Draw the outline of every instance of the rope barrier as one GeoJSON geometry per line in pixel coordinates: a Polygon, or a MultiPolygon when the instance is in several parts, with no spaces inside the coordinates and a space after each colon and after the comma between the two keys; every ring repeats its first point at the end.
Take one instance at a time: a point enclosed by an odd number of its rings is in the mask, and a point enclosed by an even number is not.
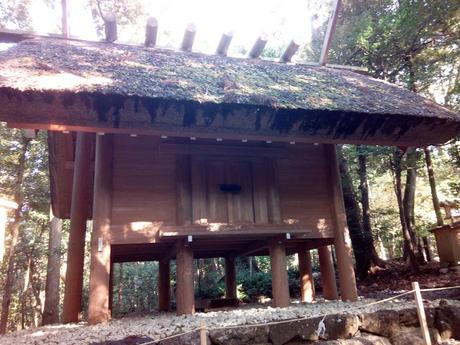
{"type": "MultiPolygon", "coordinates": [[[[295,321],[300,321],[313,318],[322,317],[318,325],[316,332],[317,336],[322,336],[326,332],[326,328],[324,322],[325,318],[332,314],[323,314],[312,316],[305,316],[303,317],[263,323],[259,323],[240,325],[234,325],[211,328],[214,330],[222,330],[239,328],[243,328],[263,326],[268,326],[280,324],[289,323],[295,321]]],[[[394,296],[386,298],[382,300],[376,301],[363,305],[345,309],[338,311],[334,312],[334,314],[341,313],[349,313],[356,310],[368,308],[368,307],[388,302],[406,295],[412,294],[416,291],[413,288],[412,290],[404,292],[394,296]]],[[[198,331],[201,329],[201,326],[185,332],[173,335],[160,339],[145,343],[142,345],[153,345],[163,341],[167,340],[198,331]]],[[[453,286],[451,287],[419,289],[422,292],[437,291],[457,289],[460,289],[460,286],[453,286]]]]}
{"type": "Polygon", "coordinates": [[[420,289],[421,292],[435,291],[448,290],[455,289],[459,289],[460,287],[460,286],[453,286],[451,287],[434,288],[432,288],[420,289]]]}

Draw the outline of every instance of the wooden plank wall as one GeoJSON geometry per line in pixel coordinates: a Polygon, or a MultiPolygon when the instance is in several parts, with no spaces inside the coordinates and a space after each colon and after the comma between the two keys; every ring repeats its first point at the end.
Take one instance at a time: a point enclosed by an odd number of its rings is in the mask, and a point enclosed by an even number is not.
{"type": "Polygon", "coordinates": [[[325,160],[323,146],[306,145],[302,148],[300,156],[306,158],[302,159],[279,159],[277,162],[277,170],[279,189],[281,215],[283,223],[287,223],[292,222],[304,225],[309,229],[314,230],[325,225],[328,226],[328,230],[332,230],[331,205],[329,188],[327,180],[327,165],[325,160]]]}
{"type": "MultiPolygon", "coordinates": [[[[114,160],[112,220],[112,225],[119,225],[126,226],[133,222],[141,222],[170,225],[176,225],[175,156],[170,154],[158,154],[158,140],[150,136],[134,137],[123,135],[114,135],[114,160]]],[[[112,242],[119,242],[126,231],[117,227],[117,231],[122,233],[112,232],[112,242]]],[[[136,228],[136,232],[140,235],[144,232],[136,228]]]]}
{"type": "MultiPolygon", "coordinates": [[[[186,226],[200,217],[218,220],[226,218],[226,209],[220,208],[203,210],[201,204],[199,211],[193,202],[199,199],[190,194],[198,193],[197,186],[201,185],[209,190],[209,184],[218,185],[221,181],[210,181],[229,173],[236,176],[229,182],[241,180],[243,184],[249,177],[238,177],[238,167],[248,161],[252,161],[253,186],[254,200],[264,200],[259,204],[244,209],[253,209],[255,222],[259,224],[298,224],[310,231],[315,231],[320,226],[331,223],[331,210],[325,171],[326,167],[322,145],[287,145],[286,150],[292,154],[283,155],[277,154],[268,159],[267,154],[257,156],[257,149],[253,156],[239,157],[234,153],[235,147],[231,148],[232,154],[228,156],[220,155],[230,168],[227,172],[219,171],[224,168],[211,159],[206,169],[209,181],[197,182],[194,175],[194,162],[203,160],[206,165],[206,156],[192,152],[190,157],[182,152],[160,150],[160,140],[149,136],[132,137],[125,135],[114,135],[114,153],[112,243],[126,243],[127,234],[137,236],[136,242],[155,242],[155,232],[161,225],[186,226]],[[154,223],[149,229],[130,228],[130,223],[154,223]],[[274,181],[274,185],[266,187],[267,181],[274,181]],[[183,169],[188,168],[188,172],[183,169]]],[[[219,194],[204,193],[218,198],[219,194]]],[[[184,150],[194,144],[184,144],[184,150]]],[[[219,144],[225,154],[225,144],[219,144]]],[[[239,220],[245,221],[246,216],[239,220]]],[[[224,200],[228,197],[221,195],[224,200]]]]}

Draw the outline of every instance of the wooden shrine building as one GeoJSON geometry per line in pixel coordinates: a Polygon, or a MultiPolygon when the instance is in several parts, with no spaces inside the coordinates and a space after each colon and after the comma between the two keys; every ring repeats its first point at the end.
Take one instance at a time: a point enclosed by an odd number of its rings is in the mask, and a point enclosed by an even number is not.
{"type": "Polygon", "coordinates": [[[56,217],[71,219],[64,307],[64,322],[77,321],[81,306],[84,242],[87,220],[92,220],[89,313],[90,324],[110,319],[112,264],[118,262],[159,260],[160,309],[167,310],[170,305],[170,261],[176,260],[176,301],[178,314],[193,313],[194,307],[193,258],[225,257],[227,297],[236,297],[234,258],[241,256],[271,255],[274,306],[283,307],[290,303],[285,255],[299,253],[303,300],[312,296],[310,250],[318,247],[325,298],[336,299],[338,295],[329,245],[335,246],[341,299],[357,300],[350,240],[347,227],[334,144],[342,143],[390,145],[404,147],[443,143],[460,132],[459,115],[407,90],[354,72],[325,67],[265,61],[257,58],[260,52],[252,52],[249,59],[228,58],[225,54],[207,55],[190,52],[187,45],[180,51],[109,43],[45,38],[23,41],[0,54],[0,120],[18,128],[48,130],[52,204],[56,217]]]}

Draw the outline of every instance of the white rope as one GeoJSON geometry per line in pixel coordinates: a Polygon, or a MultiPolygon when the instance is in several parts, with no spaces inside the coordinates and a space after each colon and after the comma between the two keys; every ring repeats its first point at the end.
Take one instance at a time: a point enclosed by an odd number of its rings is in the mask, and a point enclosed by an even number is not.
{"type": "Polygon", "coordinates": [[[142,343],[142,345],[154,345],[160,342],[178,337],[184,335],[200,330],[200,327],[198,327],[188,331],[176,334],[163,338],[151,341],[146,343],[142,343]]]}
{"type": "Polygon", "coordinates": [[[436,291],[448,290],[455,289],[460,289],[460,286],[453,286],[451,287],[434,288],[432,288],[420,289],[421,292],[436,291]]]}
{"type": "MultiPolygon", "coordinates": [[[[288,323],[295,321],[299,321],[323,316],[319,323],[316,332],[317,337],[324,336],[326,329],[324,321],[328,314],[324,314],[322,315],[310,316],[306,316],[294,319],[289,319],[264,323],[260,323],[241,325],[222,326],[222,327],[213,328],[213,330],[220,330],[251,327],[266,326],[288,323]]],[[[333,314],[346,312],[348,313],[351,311],[368,308],[368,307],[384,303],[401,297],[407,295],[411,294],[416,290],[412,290],[381,300],[373,302],[363,305],[350,308],[336,312],[333,314]]],[[[174,338],[200,330],[200,327],[184,332],[173,335],[160,339],[145,343],[142,345],[152,345],[162,341],[174,338]]],[[[460,288],[460,286],[454,286],[450,287],[421,289],[422,292],[447,290],[460,288]]]]}
{"type": "Polygon", "coordinates": [[[328,314],[324,315],[320,322],[319,323],[316,332],[315,332],[318,337],[322,337],[324,336],[326,332],[326,328],[324,322],[325,319],[327,315],[328,314]]]}

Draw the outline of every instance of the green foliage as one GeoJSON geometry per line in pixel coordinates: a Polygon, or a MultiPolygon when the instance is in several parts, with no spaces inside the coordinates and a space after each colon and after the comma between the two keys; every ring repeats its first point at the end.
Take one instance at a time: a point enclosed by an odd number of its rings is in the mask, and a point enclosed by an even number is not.
{"type": "Polygon", "coordinates": [[[240,290],[240,294],[245,297],[246,300],[250,302],[256,302],[259,298],[263,296],[268,297],[272,297],[271,282],[271,274],[267,272],[254,272],[252,275],[247,272],[241,272],[238,282],[241,286],[240,290]]]}
{"type": "Polygon", "coordinates": [[[146,313],[154,311],[158,303],[158,298],[156,286],[158,277],[158,262],[136,262],[132,263],[114,264],[114,271],[115,272],[114,279],[113,308],[114,316],[121,316],[133,313],[146,313]]]}
{"type": "Polygon", "coordinates": [[[198,259],[196,263],[198,274],[195,275],[195,297],[201,299],[214,299],[223,297],[225,294],[224,267],[224,259],[198,259]]]}

